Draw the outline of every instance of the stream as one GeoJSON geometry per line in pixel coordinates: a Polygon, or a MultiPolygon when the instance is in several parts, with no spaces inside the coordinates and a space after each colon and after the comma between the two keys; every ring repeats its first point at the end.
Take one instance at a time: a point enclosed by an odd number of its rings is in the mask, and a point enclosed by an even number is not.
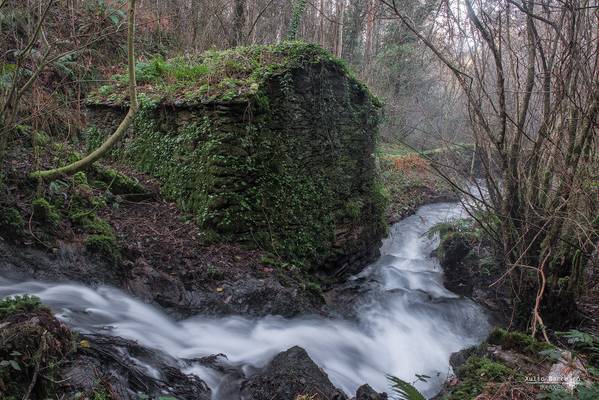
{"type": "MultiPolygon", "coordinates": [[[[427,231],[437,223],[459,217],[463,211],[457,203],[440,203],[421,207],[417,213],[392,226],[389,237],[382,244],[380,259],[352,278],[356,282],[368,282],[368,288],[356,310],[357,320],[327,319],[320,317],[305,317],[289,319],[273,316],[257,319],[248,319],[237,316],[210,318],[199,316],[176,322],[158,308],[141,302],[120,290],[109,287],[91,288],[77,284],[48,283],[35,281],[16,283],[0,277],[0,297],[26,293],[38,296],[57,313],[59,318],[75,329],[88,333],[106,333],[135,340],[145,346],[161,350],[176,358],[190,359],[221,353],[226,355],[229,363],[247,372],[265,365],[278,353],[296,345],[303,347],[314,361],[326,371],[333,384],[351,396],[361,384],[368,383],[378,391],[389,391],[386,373],[413,382],[416,374],[425,374],[431,377],[425,382],[417,382],[416,387],[429,397],[437,394],[450,371],[449,358],[452,353],[482,341],[491,329],[483,309],[469,299],[461,298],[443,287],[442,272],[437,259],[430,255],[438,245],[438,237],[428,238],[427,231]]],[[[227,380],[217,371],[198,364],[184,371],[201,377],[213,389],[213,399],[227,399],[227,380]]]]}

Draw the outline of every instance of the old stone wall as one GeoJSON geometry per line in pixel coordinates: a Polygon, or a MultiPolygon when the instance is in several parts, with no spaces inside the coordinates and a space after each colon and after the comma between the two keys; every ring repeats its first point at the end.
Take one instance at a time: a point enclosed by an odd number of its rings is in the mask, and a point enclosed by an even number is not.
{"type": "MultiPolygon", "coordinates": [[[[378,119],[378,106],[375,98],[336,61],[323,56],[324,51],[301,53],[302,48],[288,50],[301,60],[280,68],[257,83],[252,83],[251,94],[232,98],[214,98],[191,102],[142,101],[142,107],[132,130],[112,155],[159,179],[163,195],[177,201],[180,207],[195,214],[206,241],[233,241],[264,249],[282,259],[329,275],[355,272],[376,257],[385,228],[383,217],[385,199],[378,181],[374,156],[378,119]]],[[[96,99],[88,104],[90,128],[88,136],[91,148],[95,146],[116,127],[125,111],[124,105],[96,99]]]]}

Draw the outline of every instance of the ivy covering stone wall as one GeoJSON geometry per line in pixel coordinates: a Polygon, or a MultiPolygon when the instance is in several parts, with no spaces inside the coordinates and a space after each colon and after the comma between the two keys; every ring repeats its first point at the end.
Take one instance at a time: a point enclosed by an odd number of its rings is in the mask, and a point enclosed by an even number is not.
{"type": "MultiPolygon", "coordinates": [[[[385,195],[378,181],[374,154],[380,105],[363,84],[356,80],[342,63],[317,46],[300,43],[287,43],[276,46],[258,46],[209,53],[195,60],[156,61],[139,66],[141,109],[126,139],[111,155],[159,179],[163,196],[176,201],[181,208],[194,213],[207,242],[233,241],[264,249],[284,259],[330,275],[354,272],[376,257],[386,228],[384,220],[385,195]]],[[[101,88],[88,99],[89,120],[88,145],[95,148],[114,129],[125,113],[127,103],[125,78],[116,76],[113,84],[101,88]]]]}

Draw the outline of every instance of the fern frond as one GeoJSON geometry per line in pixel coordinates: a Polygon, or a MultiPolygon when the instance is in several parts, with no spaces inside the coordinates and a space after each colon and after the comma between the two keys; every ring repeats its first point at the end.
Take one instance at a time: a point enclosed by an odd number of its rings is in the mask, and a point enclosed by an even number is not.
{"type": "Polygon", "coordinates": [[[387,379],[390,381],[393,392],[397,395],[399,400],[426,400],[424,396],[411,384],[396,377],[391,375],[387,375],[387,379]]]}

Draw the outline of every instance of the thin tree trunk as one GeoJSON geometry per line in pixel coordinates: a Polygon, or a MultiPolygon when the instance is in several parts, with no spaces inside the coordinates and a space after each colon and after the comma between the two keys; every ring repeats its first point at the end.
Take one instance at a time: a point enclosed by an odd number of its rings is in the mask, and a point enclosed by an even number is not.
{"type": "Polygon", "coordinates": [[[325,42],[324,25],[324,0],[320,0],[319,11],[319,41],[321,46],[324,47],[325,42]]]}
{"type": "Polygon", "coordinates": [[[345,0],[340,0],[338,3],[339,10],[338,8],[337,29],[337,35],[336,52],[336,56],[340,58],[342,56],[343,42],[343,35],[345,4],[345,0]]]}
{"type": "Polygon", "coordinates": [[[369,78],[369,73],[371,60],[372,56],[373,43],[375,15],[375,3],[374,5],[375,0],[367,0],[366,11],[366,28],[365,35],[364,58],[364,70],[366,77],[367,82],[369,78]]]}

